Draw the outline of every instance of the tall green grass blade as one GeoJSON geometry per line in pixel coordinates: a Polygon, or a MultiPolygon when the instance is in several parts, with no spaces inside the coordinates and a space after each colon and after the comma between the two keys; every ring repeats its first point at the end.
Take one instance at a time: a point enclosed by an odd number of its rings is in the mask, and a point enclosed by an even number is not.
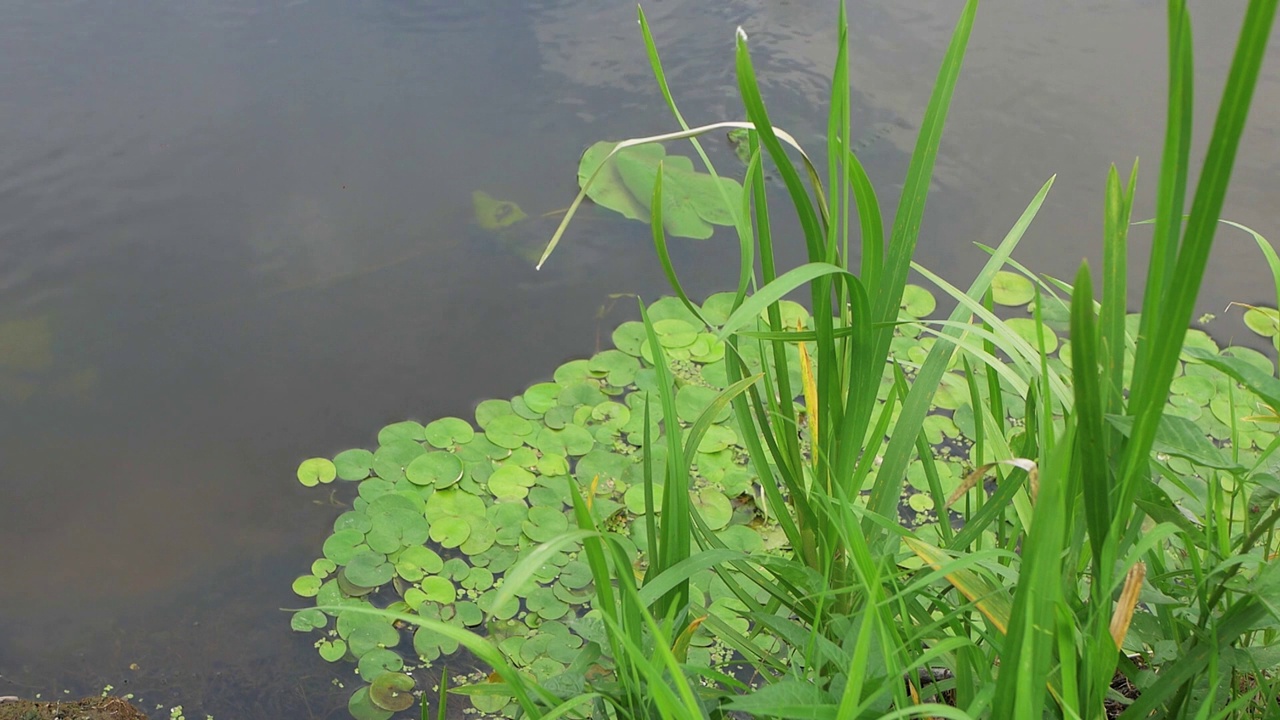
{"type": "MultiPolygon", "coordinates": [[[[1193,109],[1193,70],[1190,19],[1184,0],[1168,0],[1168,22],[1169,78],[1165,141],[1161,163],[1161,174],[1158,185],[1156,218],[1140,323],[1140,337],[1152,338],[1163,310],[1162,301],[1169,286],[1178,248],[1187,178],[1193,109]]],[[[1150,348],[1140,343],[1134,367],[1148,367],[1150,348]]],[[[1135,373],[1133,394],[1144,391],[1144,378],[1135,373]]]]}
{"type": "Polygon", "coordinates": [[[1031,526],[1025,540],[1008,632],[1003,646],[992,715],[1001,718],[1038,718],[1044,714],[1046,685],[1056,643],[1057,606],[1063,600],[1061,560],[1065,539],[1066,492],[1074,447],[1074,428],[1068,424],[1065,437],[1058,442],[1047,463],[1040,468],[1040,488],[1031,526]]]}
{"type": "MultiPolygon", "coordinates": [[[[1277,7],[1277,0],[1253,0],[1249,4],[1195,196],[1183,241],[1178,251],[1174,274],[1177,280],[1162,297],[1162,317],[1151,338],[1150,363],[1135,365],[1135,386],[1139,375],[1145,380],[1144,388],[1130,404],[1132,414],[1137,419],[1124,458],[1121,485],[1124,494],[1115,523],[1127,524],[1127,504],[1131,504],[1135,478],[1144,468],[1162,411],[1207,264],[1207,259],[1223,202],[1277,7]]],[[[1179,172],[1177,168],[1163,167],[1163,173],[1179,172]]]]}
{"type": "MultiPolygon", "coordinates": [[[[663,425],[667,448],[667,466],[665,476],[662,513],[663,520],[659,529],[661,554],[653,558],[658,574],[688,557],[691,550],[689,483],[684,455],[682,432],[676,408],[674,387],[666,357],[645,307],[641,302],[640,309],[648,340],[653,353],[663,414],[663,425]]],[[[672,610],[687,607],[689,594],[687,581],[679,584],[665,595],[655,607],[657,614],[664,617],[672,610]]]]}
{"type": "Polygon", "coordinates": [[[1111,166],[1107,180],[1104,219],[1104,252],[1103,285],[1099,323],[1099,349],[1102,360],[1102,385],[1105,412],[1115,414],[1122,412],[1124,403],[1123,390],[1126,353],[1125,318],[1127,307],[1127,236],[1139,162],[1135,160],[1128,184],[1122,187],[1115,166],[1111,166]]]}
{"type": "MultiPolygon", "coordinates": [[[[899,417],[895,431],[886,450],[867,504],[868,510],[884,516],[890,516],[894,513],[916,438],[950,358],[952,345],[949,339],[959,336],[961,330],[952,328],[945,331],[937,340],[925,362],[918,372],[899,417]]],[[[1053,184],[1053,178],[1049,179],[1032,200],[970,286],[967,296],[980,298],[986,291],[995,275],[1016,246],[1034,218],[1053,184]]],[[[962,306],[951,313],[950,320],[959,323],[965,319],[968,310],[962,306]]],[[[864,531],[871,532],[872,528],[864,521],[864,531]]]]}
{"type": "MultiPolygon", "coordinates": [[[[1074,387],[1078,458],[1082,479],[1083,507],[1095,569],[1100,567],[1112,516],[1111,504],[1112,486],[1106,452],[1104,412],[1104,402],[1098,376],[1099,358],[1094,320],[1093,295],[1088,264],[1083,263],[1077,275],[1072,301],[1071,327],[1072,349],[1072,374],[1074,387]]],[[[1109,588],[1103,587],[1095,595],[1095,601],[1109,596],[1109,588]]]]}

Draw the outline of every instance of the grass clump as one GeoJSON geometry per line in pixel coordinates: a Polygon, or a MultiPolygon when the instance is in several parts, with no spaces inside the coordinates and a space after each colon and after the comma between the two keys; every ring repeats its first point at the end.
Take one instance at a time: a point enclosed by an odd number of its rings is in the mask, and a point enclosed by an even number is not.
{"type": "MultiPolygon", "coordinates": [[[[617,347],[505,403],[481,404],[476,423],[389,426],[380,448],[302,464],[303,484],[358,479],[362,504],[325,547],[336,579],[299,580],[300,593],[327,593],[299,622],[308,629],[337,616],[337,639],[367,652],[396,645],[396,623],[414,624],[425,648],[463,645],[497,673],[489,681],[451,689],[489,710],[530,717],[719,718],[734,714],[765,718],[1260,718],[1280,715],[1275,677],[1279,608],[1277,437],[1266,428],[1280,406],[1280,380],[1266,355],[1217,345],[1188,328],[1277,2],[1250,1],[1201,174],[1187,206],[1192,84],[1190,22],[1183,2],[1169,2],[1169,103],[1152,246],[1141,314],[1127,314],[1125,279],[1137,163],[1125,182],[1113,166],[1105,181],[1101,298],[1086,264],[1069,283],[1035,276],[1010,258],[1053,185],[1046,181],[965,290],[912,263],[940,137],[977,10],[966,3],[939,72],[891,226],[886,227],[874,188],[850,145],[846,18],[842,2],[824,169],[768,117],[743,33],[736,38],[736,64],[747,120],[690,128],[675,104],[643,13],[639,16],[652,67],[680,131],[615,143],[595,170],[608,172],[610,156],[652,143],[688,139],[708,170],[699,187],[721,197],[720,219],[738,233],[739,286],[698,305],[685,294],[666,247],[672,189],[665,155],[646,153],[652,196],[638,202],[633,179],[629,207],[648,208],[656,250],[677,297],[640,308],[641,320],[614,335],[617,347]],[[763,168],[775,169],[799,221],[808,262],[790,271],[777,267],[763,168]],[[697,138],[727,129],[746,130],[747,168],[741,192],[718,177],[697,138]],[[479,568],[504,574],[476,602],[488,639],[452,623],[461,606],[443,587],[479,568]],[[580,607],[553,637],[525,652],[535,632],[561,622],[554,588],[570,575],[580,607]],[[930,319],[932,296],[906,283],[913,266],[956,303],[946,318],[930,319]],[[460,551],[433,570],[420,549],[427,540],[460,551]],[[361,600],[386,582],[402,593],[390,607],[361,600]],[[497,564],[486,556],[505,529],[510,549],[497,564]],[[520,534],[489,512],[523,513],[520,534]],[[812,313],[785,298],[804,292],[812,313]]],[[[414,682],[386,657],[368,664],[389,673],[352,702],[390,714],[414,682]]],[[[543,255],[553,251],[596,176],[584,172],[583,188],[543,255]]],[[[1279,280],[1280,261],[1255,232],[1279,280]]]]}

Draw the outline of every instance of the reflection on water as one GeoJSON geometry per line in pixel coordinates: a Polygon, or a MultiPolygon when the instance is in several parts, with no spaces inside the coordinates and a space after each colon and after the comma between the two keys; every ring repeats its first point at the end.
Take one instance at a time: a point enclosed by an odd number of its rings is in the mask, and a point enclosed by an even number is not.
{"type": "MultiPolygon", "coordinates": [[[[288,627],[289,582],[307,567],[335,515],[291,479],[298,459],[366,445],[387,421],[467,414],[479,399],[512,395],[598,344],[598,311],[618,292],[654,297],[666,289],[645,226],[587,208],[541,274],[506,243],[536,245],[555,225],[535,217],[569,203],[581,150],[598,140],[667,131],[673,125],[650,78],[631,5],[542,0],[516,4],[222,0],[197,4],[104,4],[72,0],[13,0],[0,5],[0,472],[0,694],[95,693],[108,683],[153,701],[226,718],[326,717],[344,702],[333,674],[288,627]],[[531,217],[497,240],[472,224],[472,192],[517,202],[531,217]]],[[[1020,258],[1033,267],[1064,275],[1096,245],[1098,187],[1107,162],[1157,156],[1163,64],[1161,7],[1107,4],[1057,7],[983,6],[943,147],[921,248],[923,262],[964,280],[982,259],[969,244],[998,238],[1051,171],[1061,177],[1020,258]]],[[[744,26],[775,118],[808,144],[821,134],[834,9],[827,4],[753,0],[735,4],[661,3],[647,8],[671,83],[690,122],[739,118],[730,56],[733,28],[744,26]]],[[[856,136],[888,212],[956,10],[949,4],[876,2],[852,8],[856,136]]],[[[1267,68],[1227,211],[1267,234],[1280,124],[1280,74],[1267,68]]],[[[695,295],[733,283],[732,243],[721,237],[672,243],[672,253],[695,295]]],[[[1217,298],[1252,301],[1265,280],[1247,243],[1224,244],[1217,298]]],[[[1198,19],[1197,46],[1209,74],[1222,74],[1235,21],[1223,13],[1198,19]]],[[[783,263],[799,259],[799,242],[782,247],[783,263]]],[[[719,140],[712,151],[734,162],[719,140]]]]}

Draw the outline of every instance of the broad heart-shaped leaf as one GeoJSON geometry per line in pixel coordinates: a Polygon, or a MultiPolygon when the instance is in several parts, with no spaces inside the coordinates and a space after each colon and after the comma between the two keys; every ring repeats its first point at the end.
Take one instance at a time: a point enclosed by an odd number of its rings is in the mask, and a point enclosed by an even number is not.
{"type": "Polygon", "coordinates": [[[1240,358],[1216,355],[1200,349],[1189,349],[1186,354],[1223,372],[1243,384],[1274,408],[1280,408],[1280,381],[1248,362],[1240,358]]]}
{"type": "Polygon", "coordinates": [[[731,202],[737,202],[743,191],[741,185],[730,177],[717,179],[707,173],[696,171],[690,158],[682,156],[667,156],[663,147],[657,144],[648,144],[625,148],[612,156],[607,156],[617,143],[602,141],[594,145],[585,152],[580,163],[578,176],[580,187],[592,183],[587,188],[587,196],[599,205],[616,211],[631,219],[648,221],[659,164],[663,166],[663,185],[662,212],[664,229],[671,235],[699,239],[710,237],[714,225],[732,225],[733,218],[722,197],[721,186],[731,202]],[[592,181],[592,175],[603,162],[603,167],[592,181]]]}
{"type": "Polygon", "coordinates": [[[834,698],[814,684],[799,680],[781,680],[764,686],[752,693],[736,697],[725,706],[730,709],[758,716],[812,720],[824,720],[837,717],[834,698]]]}
{"type": "Polygon", "coordinates": [[[516,203],[496,199],[484,192],[477,190],[472,195],[474,214],[475,220],[480,227],[486,230],[498,230],[509,226],[526,218],[526,215],[516,203]]]}
{"type": "MultiPolygon", "coordinates": [[[[1172,415],[1166,414],[1161,417],[1152,449],[1157,452],[1184,458],[1204,467],[1228,470],[1239,469],[1239,465],[1232,463],[1223,451],[1215,446],[1205,435],[1202,429],[1190,420],[1172,415]]],[[[1132,433],[1133,418],[1128,416],[1106,415],[1107,421],[1127,437],[1132,433]]]]}

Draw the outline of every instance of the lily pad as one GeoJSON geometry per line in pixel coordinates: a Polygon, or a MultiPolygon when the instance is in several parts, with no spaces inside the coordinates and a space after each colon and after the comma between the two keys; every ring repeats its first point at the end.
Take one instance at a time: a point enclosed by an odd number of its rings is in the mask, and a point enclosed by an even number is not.
{"type": "Polygon", "coordinates": [[[454,417],[447,417],[433,421],[425,426],[424,431],[425,440],[434,447],[443,449],[458,444],[469,443],[475,435],[474,428],[467,421],[454,417]]]}
{"type": "Polygon", "coordinates": [[[394,574],[394,567],[388,562],[385,555],[371,551],[361,551],[356,553],[344,567],[344,573],[347,579],[354,584],[363,587],[377,587],[389,582],[394,574]]]}
{"type": "Polygon", "coordinates": [[[403,658],[394,651],[383,648],[378,648],[368,652],[361,657],[358,666],[358,671],[361,677],[367,682],[371,682],[385,673],[396,673],[403,669],[404,665],[403,658]]]}
{"type": "Polygon", "coordinates": [[[321,657],[327,662],[336,662],[344,657],[347,650],[346,641],[339,639],[320,641],[316,646],[321,657]]]}
{"type": "Polygon", "coordinates": [[[1264,337],[1275,337],[1280,331],[1280,312],[1273,308],[1261,307],[1249,308],[1244,314],[1243,319],[1250,330],[1264,337]]]}
{"type": "Polygon", "coordinates": [[[456,599],[456,590],[451,580],[438,576],[432,576],[424,579],[421,584],[421,589],[426,596],[427,600],[445,605],[453,603],[456,599]]]}
{"type": "Polygon", "coordinates": [[[718,530],[727,526],[732,518],[733,511],[731,503],[722,492],[711,488],[706,488],[699,491],[691,497],[693,505],[698,511],[709,528],[713,530],[718,530]]]}
{"type": "Polygon", "coordinates": [[[412,692],[415,686],[414,680],[410,677],[401,673],[386,673],[375,678],[369,688],[369,697],[374,705],[387,711],[396,712],[406,710],[414,704],[414,698],[412,692]]]}
{"type": "Polygon", "coordinates": [[[539,383],[530,387],[522,396],[525,405],[536,414],[541,415],[556,405],[560,387],[557,383],[539,383]]]}
{"type": "Polygon", "coordinates": [[[350,449],[340,453],[333,458],[337,477],[347,481],[355,481],[362,480],[368,477],[371,471],[373,460],[373,453],[364,449],[350,449]]]}
{"type": "Polygon", "coordinates": [[[305,575],[296,578],[292,584],[293,591],[299,596],[309,598],[317,595],[322,584],[322,579],[313,575],[305,575]]]}
{"type": "Polygon", "coordinates": [[[441,518],[431,524],[430,535],[431,539],[446,548],[456,548],[468,539],[471,531],[470,524],[464,519],[460,517],[447,517],[441,518]]]}
{"type": "Polygon", "coordinates": [[[568,530],[568,519],[560,509],[543,506],[530,507],[528,514],[528,519],[522,523],[522,529],[527,536],[536,542],[546,542],[551,540],[568,530]]]}
{"type": "Polygon", "coordinates": [[[647,337],[647,332],[642,322],[629,321],[623,323],[616,328],[612,334],[612,339],[616,349],[633,357],[639,357],[641,353],[641,347],[647,337]]]}
{"type": "Polygon", "coordinates": [[[329,621],[327,617],[322,611],[313,608],[296,612],[291,619],[291,627],[294,631],[301,632],[306,632],[325,627],[329,621]]]}
{"type": "Polygon", "coordinates": [[[998,304],[1008,306],[1024,305],[1034,299],[1035,291],[1033,283],[1023,275],[1002,270],[996,273],[991,284],[992,299],[998,304]]]}
{"type": "Polygon", "coordinates": [[[445,488],[457,482],[463,476],[463,463],[456,455],[443,451],[435,451],[426,453],[415,458],[405,469],[406,478],[415,485],[425,486],[429,485],[438,488],[445,488]]]}
{"type": "Polygon", "coordinates": [[[348,702],[348,710],[355,720],[388,720],[394,713],[379,707],[370,700],[368,687],[360,687],[351,697],[348,702]]]}
{"type": "Polygon", "coordinates": [[[319,484],[332,482],[337,477],[337,471],[333,462],[326,458],[311,458],[301,463],[297,470],[297,477],[300,483],[307,487],[313,487],[319,484]]]}
{"type": "Polygon", "coordinates": [[[400,440],[421,441],[425,439],[423,426],[416,421],[406,420],[386,426],[378,432],[378,441],[380,445],[386,444],[394,440],[400,440]]]}
{"type": "Polygon", "coordinates": [[[926,317],[933,312],[936,307],[936,301],[934,297],[928,290],[916,285],[909,284],[904,286],[901,306],[906,314],[917,319],[926,317]]]}

